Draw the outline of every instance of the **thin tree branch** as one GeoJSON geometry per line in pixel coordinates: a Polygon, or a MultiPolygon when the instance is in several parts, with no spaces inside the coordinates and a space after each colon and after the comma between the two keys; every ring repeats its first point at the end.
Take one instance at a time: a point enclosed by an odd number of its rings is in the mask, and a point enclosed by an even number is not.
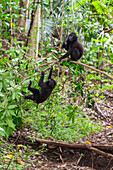
{"type": "MultiPolygon", "coordinates": [[[[113,77],[108,74],[104,71],[97,69],[93,67],[77,61],[70,61],[70,62],[81,65],[82,66],[86,67],[90,69],[100,73],[106,76],[112,80],[113,80],[113,77]]],[[[57,63],[60,61],[56,61],[55,59],[55,61],[44,64],[37,66],[37,67],[26,70],[20,73],[21,74],[30,70],[37,69],[35,68],[41,67],[46,65],[50,65],[51,64],[52,65],[57,63]]],[[[67,59],[63,59],[62,61],[67,61],[67,59]]],[[[48,66],[48,68],[49,68],[49,67],[48,66]]]]}

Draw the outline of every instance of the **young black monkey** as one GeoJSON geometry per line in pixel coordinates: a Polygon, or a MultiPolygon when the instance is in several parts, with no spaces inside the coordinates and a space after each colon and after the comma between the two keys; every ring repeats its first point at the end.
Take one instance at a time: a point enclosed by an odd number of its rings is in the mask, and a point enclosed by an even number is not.
{"type": "Polygon", "coordinates": [[[77,36],[75,32],[71,32],[73,33],[69,34],[68,39],[64,42],[63,43],[62,47],[66,49],[68,52],[63,56],[59,58],[59,62],[60,61],[65,58],[69,56],[69,55],[72,57],[67,60],[69,61],[73,60],[71,61],[76,61],[82,57],[83,53],[83,46],[82,45],[78,40],[77,36]]]}
{"type": "Polygon", "coordinates": [[[22,92],[24,99],[30,99],[37,103],[38,104],[43,102],[50,96],[52,91],[55,87],[56,86],[56,82],[55,80],[51,78],[53,67],[51,67],[48,78],[46,82],[43,82],[44,78],[44,74],[43,70],[41,73],[41,77],[39,81],[38,86],[39,86],[42,88],[39,90],[35,88],[31,87],[32,82],[30,81],[29,85],[28,86],[28,90],[29,90],[34,94],[25,96],[25,92],[22,91],[22,92]]]}

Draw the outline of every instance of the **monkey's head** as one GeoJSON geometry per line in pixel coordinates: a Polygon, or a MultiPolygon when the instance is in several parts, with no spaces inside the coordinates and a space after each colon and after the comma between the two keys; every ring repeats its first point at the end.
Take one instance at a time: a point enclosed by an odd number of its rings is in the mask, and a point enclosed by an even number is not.
{"type": "Polygon", "coordinates": [[[77,36],[75,32],[71,32],[73,33],[69,34],[68,39],[69,42],[73,42],[77,40],[77,36]]]}

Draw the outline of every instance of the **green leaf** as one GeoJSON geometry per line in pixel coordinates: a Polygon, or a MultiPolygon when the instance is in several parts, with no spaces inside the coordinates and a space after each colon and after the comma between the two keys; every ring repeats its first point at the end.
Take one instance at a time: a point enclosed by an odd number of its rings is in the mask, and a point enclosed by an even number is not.
{"type": "Polygon", "coordinates": [[[0,93],[0,96],[3,97],[4,97],[4,94],[0,93]]]}
{"type": "Polygon", "coordinates": [[[23,85],[28,85],[29,84],[29,80],[25,80],[22,84],[23,85]]]}
{"type": "Polygon", "coordinates": [[[9,127],[11,127],[14,131],[15,129],[16,131],[15,126],[13,122],[13,119],[9,118],[7,118],[6,121],[9,127]]]}
{"type": "Polygon", "coordinates": [[[19,62],[21,62],[22,57],[22,53],[20,51],[19,56],[19,62]]]}
{"type": "Polygon", "coordinates": [[[0,47],[2,47],[2,43],[0,41],[0,47]]]}
{"type": "Polygon", "coordinates": [[[13,92],[12,97],[13,101],[15,98],[15,92],[13,92]]]}
{"type": "Polygon", "coordinates": [[[96,9],[99,14],[103,14],[106,10],[107,13],[107,8],[102,2],[98,1],[93,1],[92,3],[96,9]]]}
{"type": "Polygon", "coordinates": [[[100,98],[105,98],[105,96],[101,95],[100,98]]]}
{"type": "Polygon", "coordinates": [[[15,111],[16,110],[9,110],[8,113],[9,111],[9,115],[16,116],[15,111]]]}
{"type": "Polygon", "coordinates": [[[6,139],[8,139],[8,137],[11,133],[13,136],[13,130],[16,130],[11,128],[12,127],[7,126],[6,128],[5,126],[6,135],[6,139]]]}
{"type": "Polygon", "coordinates": [[[13,87],[15,87],[15,83],[14,85],[13,81],[10,81],[10,85],[13,87]]]}
{"type": "Polygon", "coordinates": [[[15,96],[17,100],[19,100],[19,96],[17,92],[16,95],[17,96],[15,96]]]}
{"type": "Polygon", "coordinates": [[[81,90],[81,95],[83,98],[83,90],[81,90]]]}
{"type": "Polygon", "coordinates": [[[12,105],[8,106],[8,109],[13,109],[17,107],[17,105],[12,105]]]}
{"type": "Polygon", "coordinates": [[[4,129],[0,127],[0,136],[5,136],[6,134],[5,130],[4,129]]]}

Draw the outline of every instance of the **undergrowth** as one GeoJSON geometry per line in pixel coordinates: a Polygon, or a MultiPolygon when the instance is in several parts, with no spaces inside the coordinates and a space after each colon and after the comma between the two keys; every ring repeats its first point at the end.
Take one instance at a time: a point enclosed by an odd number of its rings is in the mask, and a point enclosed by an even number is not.
{"type": "MultiPolygon", "coordinates": [[[[27,111],[23,112],[25,113],[23,119],[24,123],[30,124],[31,128],[36,131],[37,131],[36,136],[38,138],[46,138],[63,141],[69,142],[78,141],[82,140],[84,137],[90,135],[91,133],[99,131],[101,128],[101,127],[100,123],[96,121],[96,123],[92,121],[93,115],[90,117],[88,117],[86,112],[83,112],[80,108],[70,104],[67,105],[61,101],[58,104],[57,100],[56,103],[52,101],[52,98],[54,97],[50,97],[49,102],[47,99],[47,102],[43,105],[39,105],[39,107],[38,108],[36,104],[34,104],[28,109],[27,107],[27,111]]],[[[31,103],[31,101],[30,100],[29,103],[29,107],[31,103]]]]}

